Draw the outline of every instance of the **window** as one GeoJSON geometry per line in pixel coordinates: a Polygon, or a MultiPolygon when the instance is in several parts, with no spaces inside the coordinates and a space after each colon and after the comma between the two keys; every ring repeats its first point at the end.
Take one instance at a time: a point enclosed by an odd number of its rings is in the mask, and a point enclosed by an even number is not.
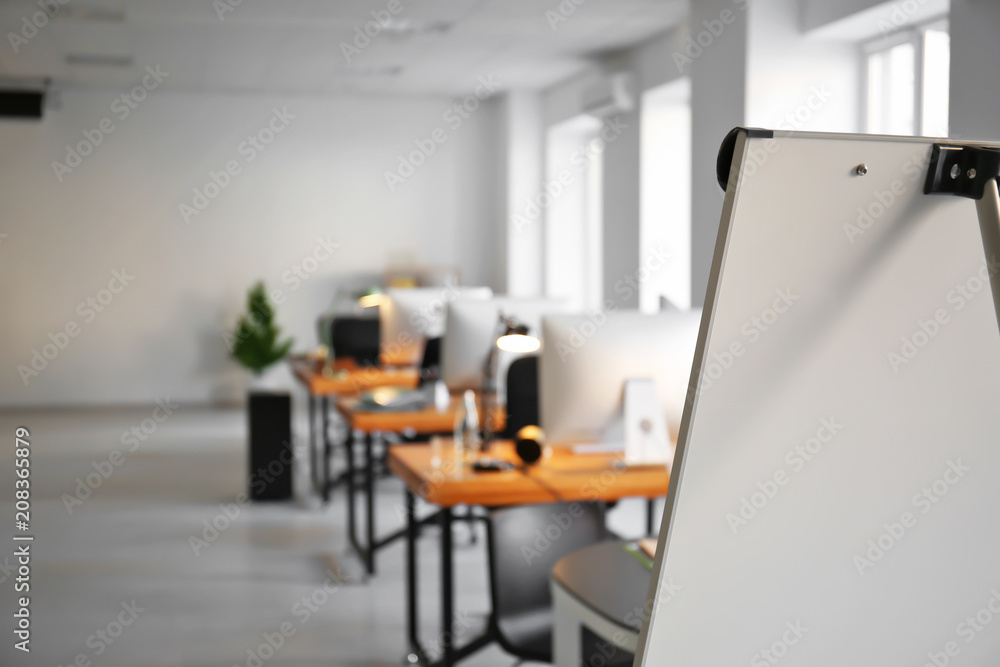
{"type": "Polygon", "coordinates": [[[877,134],[948,136],[948,115],[950,44],[947,23],[940,21],[905,30],[867,45],[867,131],[877,134]]]}
{"type": "Polygon", "coordinates": [[[598,136],[602,126],[600,121],[589,116],[579,116],[549,128],[546,144],[546,197],[542,202],[544,210],[545,294],[550,297],[566,299],[573,309],[597,308],[602,304],[603,281],[602,241],[603,213],[603,154],[606,146],[598,136]]]}
{"type": "Polygon", "coordinates": [[[680,309],[689,309],[691,305],[691,134],[690,81],[684,78],[644,91],[641,103],[640,193],[640,266],[647,269],[646,278],[640,282],[640,309],[646,312],[657,312],[661,306],[661,297],[680,309]]]}

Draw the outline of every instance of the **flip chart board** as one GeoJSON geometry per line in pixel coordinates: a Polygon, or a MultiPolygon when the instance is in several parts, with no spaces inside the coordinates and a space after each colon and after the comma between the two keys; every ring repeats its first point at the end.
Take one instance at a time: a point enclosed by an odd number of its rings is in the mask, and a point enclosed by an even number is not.
{"type": "Polygon", "coordinates": [[[1000,664],[1000,336],[989,280],[1000,258],[987,260],[974,200],[923,193],[935,139],[743,131],[734,137],[729,181],[692,378],[676,454],[636,665],[690,667],[710,665],[924,666],[1000,664]]]}

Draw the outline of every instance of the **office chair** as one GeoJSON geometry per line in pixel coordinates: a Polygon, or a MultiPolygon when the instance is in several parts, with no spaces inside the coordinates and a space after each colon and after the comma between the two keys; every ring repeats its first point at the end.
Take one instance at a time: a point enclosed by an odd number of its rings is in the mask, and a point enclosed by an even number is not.
{"type": "Polygon", "coordinates": [[[539,425],[539,403],[538,356],[532,355],[517,359],[510,364],[507,374],[506,392],[507,396],[506,411],[506,423],[502,436],[506,439],[514,439],[518,431],[526,425],[539,425]]]}
{"type": "Polygon", "coordinates": [[[379,364],[380,344],[380,323],[378,318],[336,317],[331,321],[331,342],[334,356],[338,358],[352,358],[360,366],[374,366],[379,364]]]}
{"type": "Polygon", "coordinates": [[[434,337],[426,340],[424,350],[419,369],[420,375],[419,386],[432,383],[440,378],[442,337],[434,337]]]}
{"type": "Polygon", "coordinates": [[[568,554],[601,541],[605,538],[604,508],[603,504],[582,502],[519,506],[495,510],[490,513],[487,523],[490,586],[492,601],[492,629],[502,649],[522,659],[551,662],[553,658],[552,643],[553,613],[549,578],[554,564],[568,554]],[[521,551],[527,546],[531,551],[521,551]]]}

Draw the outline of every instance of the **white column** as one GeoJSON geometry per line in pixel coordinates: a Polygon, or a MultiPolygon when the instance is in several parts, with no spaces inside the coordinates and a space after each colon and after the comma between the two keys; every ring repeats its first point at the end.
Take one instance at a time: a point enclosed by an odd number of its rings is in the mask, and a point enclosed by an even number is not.
{"type": "Polygon", "coordinates": [[[636,309],[639,305],[639,291],[633,287],[640,264],[640,114],[637,108],[631,112],[618,114],[607,120],[602,128],[607,137],[603,157],[603,228],[602,251],[604,299],[613,301],[621,308],[636,309]]]}
{"type": "Polygon", "coordinates": [[[747,15],[742,9],[748,3],[737,3],[730,0],[700,0],[691,4],[689,49],[684,55],[690,54],[689,70],[691,75],[692,147],[692,305],[698,307],[704,302],[721,215],[723,196],[716,178],[716,158],[720,144],[728,131],[744,123],[746,96],[747,15]],[[707,26],[721,22],[724,12],[732,12],[736,18],[716,36],[707,26]]]}
{"type": "Polygon", "coordinates": [[[538,93],[533,91],[511,91],[506,94],[503,105],[504,151],[503,187],[506,230],[506,281],[508,294],[519,296],[540,296],[543,291],[543,232],[541,220],[529,225],[517,224],[515,219],[532,201],[536,202],[541,191],[543,176],[543,129],[541,99],[538,93]]]}

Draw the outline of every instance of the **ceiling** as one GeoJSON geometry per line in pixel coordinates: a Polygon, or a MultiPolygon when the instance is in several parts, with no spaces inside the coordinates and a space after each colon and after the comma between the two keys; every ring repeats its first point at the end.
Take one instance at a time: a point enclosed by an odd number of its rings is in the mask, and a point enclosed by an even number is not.
{"type": "Polygon", "coordinates": [[[120,88],[137,84],[147,66],[158,66],[169,74],[162,86],[179,90],[218,92],[323,94],[343,92],[404,93],[461,95],[473,91],[479,77],[490,77],[503,88],[545,88],[586,68],[597,56],[632,46],[682,21],[688,12],[688,0],[63,0],[63,8],[14,52],[8,33],[22,33],[23,21],[40,11],[39,5],[59,0],[0,0],[0,30],[5,37],[0,49],[0,78],[50,77],[61,88],[120,88]],[[375,35],[368,44],[354,39],[367,22],[375,35]],[[393,17],[386,28],[376,28],[372,12],[393,17]],[[344,45],[361,49],[344,54],[344,45]]]}

